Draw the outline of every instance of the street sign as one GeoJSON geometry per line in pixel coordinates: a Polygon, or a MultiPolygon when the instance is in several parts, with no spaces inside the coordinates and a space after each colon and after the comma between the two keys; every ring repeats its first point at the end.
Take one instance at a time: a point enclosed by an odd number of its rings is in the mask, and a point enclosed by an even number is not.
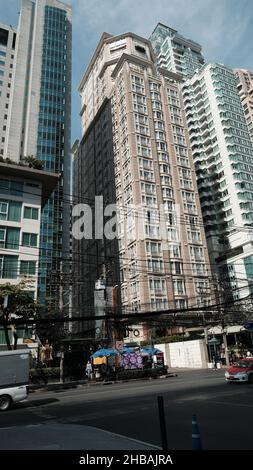
{"type": "Polygon", "coordinates": [[[248,330],[253,331],[253,322],[248,322],[250,323],[247,323],[243,325],[246,330],[248,330]]]}

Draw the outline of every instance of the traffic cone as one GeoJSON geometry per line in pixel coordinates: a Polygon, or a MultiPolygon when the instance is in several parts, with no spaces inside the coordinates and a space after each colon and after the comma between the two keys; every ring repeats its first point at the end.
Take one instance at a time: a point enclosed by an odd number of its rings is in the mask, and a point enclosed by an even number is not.
{"type": "Polygon", "coordinates": [[[194,414],[192,418],[192,450],[202,450],[202,445],[199,430],[196,415],[194,414]]]}

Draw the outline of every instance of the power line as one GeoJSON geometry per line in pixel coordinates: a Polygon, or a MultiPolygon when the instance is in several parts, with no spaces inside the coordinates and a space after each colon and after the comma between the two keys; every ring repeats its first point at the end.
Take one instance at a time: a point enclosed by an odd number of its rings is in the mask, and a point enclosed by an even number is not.
{"type": "Polygon", "coordinates": [[[127,314],[123,314],[119,316],[115,314],[111,313],[104,315],[81,316],[75,317],[74,316],[61,318],[51,318],[35,319],[37,318],[26,320],[17,318],[8,321],[8,324],[28,324],[51,323],[62,323],[66,322],[82,321],[86,321],[100,319],[98,320],[107,319],[122,320],[130,318],[134,318],[135,320],[148,318],[151,317],[157,317],[160,315],[168,315],[172,314],[175,315],[183,313],[192,312],[200,312],[207,311],[224,306],[236,304],[245,300],[252,297],[248,295],[242,299],[237,299],[225,302],[226,303],[215,304],[198,308],[193,307],[189,308],[177,309],[168,309],[157,311],[137,312],[132,312],[127,314]]]}

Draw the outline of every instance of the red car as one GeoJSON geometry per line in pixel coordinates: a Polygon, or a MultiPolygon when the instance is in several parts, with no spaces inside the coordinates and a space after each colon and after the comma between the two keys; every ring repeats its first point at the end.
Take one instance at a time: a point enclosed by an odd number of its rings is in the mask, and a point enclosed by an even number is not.
{"type": "Polygon", "coordinates": [[[225,378],[227,382],[244,382],[248,383],[253,384],[253,358],[243,358],[245,359],[241,359],[226,370],[225,374],[225,378]]]}

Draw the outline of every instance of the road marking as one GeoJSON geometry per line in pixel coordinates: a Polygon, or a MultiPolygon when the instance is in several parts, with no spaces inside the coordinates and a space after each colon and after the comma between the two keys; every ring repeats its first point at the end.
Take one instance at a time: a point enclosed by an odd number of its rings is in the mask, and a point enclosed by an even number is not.
{"type": "Polygon", "coordinates": [[[209,402],[214,403],[224,405],[232,406],[247,407],[253,408],[253,405],[240,403],[231,402],[227,402],[212,400],[209,402]]]}

